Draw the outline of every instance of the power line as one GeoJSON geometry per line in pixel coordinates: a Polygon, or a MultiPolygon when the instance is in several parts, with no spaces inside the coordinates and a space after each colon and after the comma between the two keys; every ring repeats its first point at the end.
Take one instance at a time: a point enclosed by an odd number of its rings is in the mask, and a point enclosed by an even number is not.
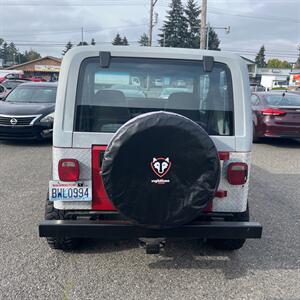
{"type": "Polygon", "coordinates": [[[53,1],[49,2],[33,1],[20,2],[12,1],[8,1],[2,0],[2,6],[12,7],[17,6],[21,7],[22,6],[67,6],[78,7],[99,6],[146,6],[146,4],[140,1],[135,1],[131,2],[125,1],[113,1],[103,0],[95,2],[91,1],[85,1],[83,4],[81,1],[73,2],[59,2],[53,1]]]}
{"type": "Polygon", "coordinates": [[[213,14],[222,15],[226,15],[238,17],[254,19],[258,19],[266,21],[286,22],[293,23],[300,23],[300,20],[296,19],[281,17],[277,16],[263,15],[250,15],[238,13],[233,13],[225,10],[221,10],[216,8],[213,8],[209,9],[208,13],[213,14]]]}
{"type": "MultiPolygon", "coordinates": [[[[51,31],[47,30],[43,31],[44,30],[39,30],[38,32],[34,32],[28,33],[30,32],[20,33],[15,34],[12,32],[21,32],[19,31],[5,31],[9,33],[7,34],[2,34],[2,37],[5,38],[13,36],[13,37],[24,36],[37,36],[41,35],[41,33],[48,35],[69,34],[82,32],[80,27],[77,28],[69,29],[68,30],[62,29],[63,30],[58,29],[54,30],[52,29],[51,31]]],[[[123,26],[117,26],[102,28],[104,27],[90,27],[84,28],[84,33],[95,33],[109,30],[118,29],[123,29],[140,27],[149,25],[144,23],[145,24],[139,24],[123,26]]]]}

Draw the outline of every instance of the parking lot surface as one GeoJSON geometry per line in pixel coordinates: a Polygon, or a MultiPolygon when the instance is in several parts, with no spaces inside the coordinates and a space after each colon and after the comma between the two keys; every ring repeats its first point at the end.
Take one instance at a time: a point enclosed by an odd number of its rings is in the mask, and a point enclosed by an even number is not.
{"type": "Polygon", "coordinates": [[[144,250],[139,248],[137,241],[122,241],[118,242],[89,240],[76,252],[66,253],[49,249],[45,240],[38,237],[38,224],[43,218],[45,200],[48,182],[51,171],[51,145],[46,143],[0,143],[0,299],[235,299],[300,299],[300,141],[272,140],[254,146],[250,195],[251,218],[264,225],[262,240],[249,240],[241,250],[231,253],[214,250],[201,242],[193,241],[169,242],[161,255],[146,255],[144,250]]]}

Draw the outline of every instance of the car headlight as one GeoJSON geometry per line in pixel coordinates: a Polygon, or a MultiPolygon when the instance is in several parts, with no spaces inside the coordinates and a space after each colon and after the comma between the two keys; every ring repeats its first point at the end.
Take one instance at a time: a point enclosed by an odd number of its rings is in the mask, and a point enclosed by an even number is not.
{"type": "Polygon", "coordinates": [[[54,112],[47,115],[40,120],[41,123],[53,123],[54,119],[54,113],[54,112]]]}

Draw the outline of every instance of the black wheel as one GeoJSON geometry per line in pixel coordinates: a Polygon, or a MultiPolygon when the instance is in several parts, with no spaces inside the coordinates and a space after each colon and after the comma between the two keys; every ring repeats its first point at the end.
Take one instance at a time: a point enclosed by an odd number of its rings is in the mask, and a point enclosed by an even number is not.
{"type": "MultiPolygon", "coordinates": [[[[47,241],[50,248],[60,250],[69,251],[74,249],[77,248],[78,244],[78,239],[75,239],[67,237],[46,237],[47,241]]],[[[54,208],[53,202],[51,202],[47,199],[46,203],[45,212],[45,220],[64,220],[65,216],[64,211],[60,210],[54,208]]]]}
{"type": "MultiPolygon", "coordinates": [[[[246,240],[247,239],[210,239],[206,242],[210,245],[219,250],[231,251],[236,250],[242,248],[246,240]]],[[[233,219],[229,219],[226,221],[245,221],[245,222],[249,221],[249,208],[247,204],[247,208],[246,212],[240,214],[234,218],[233,219]]]]}
{"type": "Polygon", "coordinates": [[[253,143],[259,143],[260,142],[260,138],[258,137],[257,136],[255,130],[255,126],[253,123],[253,143]]]}

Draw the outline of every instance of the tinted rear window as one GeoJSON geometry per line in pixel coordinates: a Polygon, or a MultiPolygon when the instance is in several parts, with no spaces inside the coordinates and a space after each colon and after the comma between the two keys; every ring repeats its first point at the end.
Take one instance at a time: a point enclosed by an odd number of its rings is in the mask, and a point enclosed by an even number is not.
{"type": "Polygon", "coordinates": [[[82,63],[80,71],[76,103],[76,110],[75,131],[88,132],[115,132],[119,127],[130,119],[144,113],[155,111],[169,111],[181,114],[200,124],[210,135],[233,135],[233,103],[231,74],[227,66],[221,63],[215,63],[212,72],[204,72],[202,61],[193,61],[138,58],[121,58],[113,57],[111,61],[109,68],[100,68],[99,58],[89,58],[82,63]]]}

